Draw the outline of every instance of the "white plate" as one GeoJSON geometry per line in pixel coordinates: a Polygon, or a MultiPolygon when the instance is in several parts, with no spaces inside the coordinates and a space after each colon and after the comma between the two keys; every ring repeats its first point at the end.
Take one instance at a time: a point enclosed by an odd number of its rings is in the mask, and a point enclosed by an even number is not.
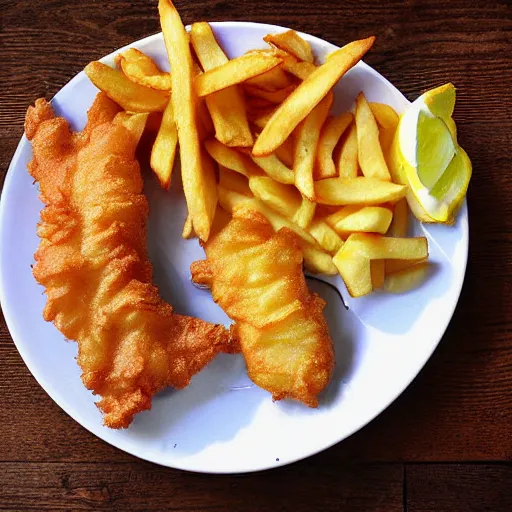
{"type": "MultiPolygon", "coordinates": [[[[254,386],[246,377],[242,356],[221,355],[182,391],[166,390],[154,398],[152,410],[139,414],[129,430],[115,431],[105,428],[91,393],[83,387],[76,361],[77,345],[66,342],[54,326],[43,321],[41,314],[45,301],[43,291],[30,272],[38,240],[35,229],[41,207],[37,190],[25,168],[31,156],[31,147],[24,136],[17,149],[5,180],[0,211],[0,297],[7,324],[18,349],[29,369],[43,388],[69,415],[100,438],[136,456],[171,467],[211,473],[234,473],[254,471],[283,465],[311,455],[344,439],[372,420],[401,393],[418,373],[438,344],[451,318],[459,296],[466,267],[468,243],[468,223],[465,204],[454,227],[414,225],[414,233],[427,235],[435,270],[429,280],[417,290],[399,297],[378,293],[366,298],[349,301],[350,310],[346,312],[336,293],[324,284],[310,283],[327,301],[326,313],[335,345],[337,365],[333,380],[322,396],[320,408],[314,410],[292,402],[273,403],[268,393],[254,386]]],[[[163,295],[179,312],[197,316],[210,321],[228,323],[227,317],[211,300],[208,292],[196,289],[189,281],[189,264],[204,255],[197,241],[184,241],[180,235],[185,215],[184,200],[178,190],[165,194],[151,177],[145,182],[151,209],[149,223],[149,250],[155,269],[155,279],[163,295]]],[[[356,94],[362,89],[369,100],[388,103],[401,113],[408,103],[402,94],[378,73],[360,62],[336,87],[335,109],[340,112],[351,108],[356,94]]],[[[96,90],[82,71],[56,95],[52,103],[57,113],[66,117],[75,129],[82,129],[96,90]]],[[[231,58],[251,49],[266,46],[261,38],[268,33],[284,30],[280,27],[253,23],[228,22],[212,24],[220,43],[231,58]]],[[[162,36],[158,34],[131,44],[153,57],[164,69],[168,67],[162,36]]],[[[314,37],[305,35],[320,62],[337,47],[314,37]]],[[[112,54],[102,60],[107,63],[114,62],[112,54]]],[[[340,278],[336,283],[343,289],[340,278]]]]}

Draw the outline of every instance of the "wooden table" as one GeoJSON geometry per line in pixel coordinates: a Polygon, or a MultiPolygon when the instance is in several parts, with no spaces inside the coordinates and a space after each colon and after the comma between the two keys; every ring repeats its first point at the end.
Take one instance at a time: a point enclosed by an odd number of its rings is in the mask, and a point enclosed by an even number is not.
{"type": "MultiPolygon", "coordinates": [[[[3,322],[0,335],[0,510],[239,511],[396,511],[423,512],[512,511],[512,199],[512,9],[508,0],[390,0],[386,1],[270,0],[181,0],[176,3],[185,23],[201,20],[247,20],[279,24],[308,32],[338,45],[374,33],[378,41],[365,59],[413,100],[421,91],[452,80],[458,88],[455,116],[460,142],[473,160],[474,174],[469,195],[470,216],[470,253],[466,280],[457,310],[444,338],[429,363],[403,395],[378,418],[351,438],[312,458],[284,468],[247,476],[221,477],[186,473],[143,462],[102,442],[72,420],[41,389],[22,362],[3,322]]],[[[0,131],[0,167],[4,176],[23,129],[25,108],[38,96],[50,97],[87,63],[137,39],[160,30],[155,1],[138,0],[72,1],[1,0],[0,131]]]]}

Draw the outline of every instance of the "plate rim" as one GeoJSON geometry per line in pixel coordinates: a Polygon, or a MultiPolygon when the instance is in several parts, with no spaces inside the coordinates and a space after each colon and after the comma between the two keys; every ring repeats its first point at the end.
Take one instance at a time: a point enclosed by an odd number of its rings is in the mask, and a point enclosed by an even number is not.
{"type": "MultiPolygon", "coordinates": [[[[466,197],[459,211],[458,222],[462,222],[463,241],[463,271],[456,290],[456,299],[452,304],[440,337],[425,354],[425,358],[414,373],[397,393],[389,399],[369,417],[358,423],[346,434],[318,449],[314,449],[282,461],[274,461],[254,467],[241,467],[233,470],[193,467],[179,459],[171,461],[155,458],[152,453],[142,453],[126,443],[116,438],[106,438],[99,433],[106,428],[102,424],[97,425],[81,416],[77,411],[65,408],[53,386],[49,384],[37,368],[35,361],[23,347],[16,342],[16,338],[21,338],[14,326],[11,307],[6,300],[3,275],[4,271],[4,251],[0,249],[0,303],[7,327],[14,344],[23,361],[36,381],[57,405],[70,417],[93,435],[112,446],[138,458],[163,466],[194,473],[213,474],[241,474],[262,471],[288,465],[320,453],[347,439],[369,424],[401,396],[423,369],[442,340],[451,321],[459,301],[467,270],[469,242],[469,216],[466,197]]],[[[4,195],[11,186],[15,169],[24,147],[29,143],[24,132],[14,153],[6,173],[0,197],[0,228],[4,225],[5,207],[4,195]]],[[[219,27],[256,27],[271,31],[285,31],[291,29],[279,25],[245,21],[216,21],[208,23],[214,28],[219,27]]],[[[161,31],[131,42],[98,59],[102,62],[110,61],[117,54],[135,45],[147,44],[163,38],[161,31]]],[[[357,63],[399,93],[409,103],[407,99],[389,80],[363,61],[357,63]]],[[[339,47],[323,39],[300,31],[295,31],[308,40],[325,47],[332,47],[333,51],[339,47]]],[[[84,74],[82,70],[65,83],[55,94],[52,99],[62,90],[76,81],[81,80],[84,74]]],[[[190,31],[190,24],[185,28],[190,31]]]]}

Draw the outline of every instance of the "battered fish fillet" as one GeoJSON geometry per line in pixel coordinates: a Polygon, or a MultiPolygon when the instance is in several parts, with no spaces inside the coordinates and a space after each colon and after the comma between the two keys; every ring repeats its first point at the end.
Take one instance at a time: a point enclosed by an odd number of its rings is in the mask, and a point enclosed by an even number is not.
{"type": "Polygon", "coordinates": [[[124,429],[131,423],[135,414],[151,407],[152,396],[166,386],[182,388],[221,351],[232,351],[232,336],[224,327],[174,313],[172,307],[160,298],[156,287],[152,285],[152,267],[148,258],[146,243],[147,201],[142,192],[143,186],[139,165],[135,158],[136,138],[122,123],[130,117],[100,92],[88,114],[88,125],[82,133],[71,133],[66,119],[55,117],[50,105],[42,98],[27,110],[26,135],[32,142],[34,157],[27,170],[40,185],[41,199],[45,204],[37,230],[41,243],[35,255],[34,276],[46,289],[47,301],[43,315],[45,320],[52,321],[65,337],[79,343],[78,361],[85,386],[102,397],[97,404],[104,415],[105,426],[124,429]]]}
{"type": "Polygon", "coordinates": [[[275,233],[266,218],[260,214],[243,208],[234,212],[233,218],[226,227],[203,244],[208,259],[191,264],[193,282],[210,287],[214,299],[235,322],[233,329],[239,339],[247,367],[249,377],[259,386],[271,392],[274,400],[278,400],[289,397],[315,408],[318,404],[317,395],[329,384],[334,367],[334,357],[332,341],[322,311],[326,303],[317,295],[309,292],[302,269],[302,253],[295,233],[285,228],[275,233]]]}

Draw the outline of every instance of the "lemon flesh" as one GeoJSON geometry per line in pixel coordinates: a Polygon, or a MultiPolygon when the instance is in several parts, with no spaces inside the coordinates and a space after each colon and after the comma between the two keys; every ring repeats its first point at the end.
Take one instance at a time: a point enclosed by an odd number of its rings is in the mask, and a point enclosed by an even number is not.
{"type": "Polygon", "coordinates": [[[389,165],[393,180],[409,186],[407,198],[411,209],[416,217],[423,222],[453,223],[455,213],[465,197],[471,174],[471,163],[465,151],[458,145],[456,129],[452,116],[455,103],[455,89],[452,84],[446,84],[424,94],[411,104],[400,120],[388,157],[389,165]]]}

